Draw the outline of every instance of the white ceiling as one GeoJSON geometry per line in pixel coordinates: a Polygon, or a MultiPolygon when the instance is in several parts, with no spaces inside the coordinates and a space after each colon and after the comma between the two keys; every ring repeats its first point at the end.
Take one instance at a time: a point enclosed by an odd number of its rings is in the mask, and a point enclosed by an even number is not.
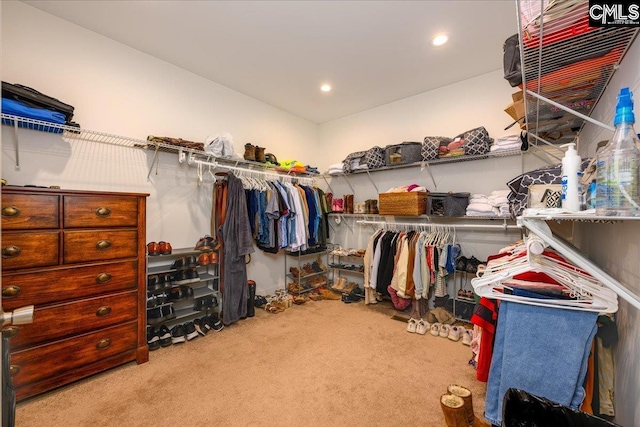
{"type": "Polygon", "coordinates": [[[316,123],[322,123],[502,68],[502,44],[507,37],[516,32],[515,0],[481,1],[120,1],[75,1],[24,1],[33,6],[233,89],[316,123]],[[450,33],[450,42],[442,48],[432,48],[429,43],[430,37],[439,32],[450,33]],[[323,93],[318,89],[323,82],[334,86],[331,92],[323,93]]]}

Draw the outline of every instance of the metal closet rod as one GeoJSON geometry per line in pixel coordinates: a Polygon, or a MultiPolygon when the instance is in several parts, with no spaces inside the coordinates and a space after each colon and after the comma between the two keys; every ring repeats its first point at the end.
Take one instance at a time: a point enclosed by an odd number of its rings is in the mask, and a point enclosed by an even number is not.
{"type": "Polygon", "coordinates": [[[209,166],[215,168],[221,168],[246,174],[255,174],[260,177],[265,179],[287,181],[292,182],[290,181],[296,180],[306,185],[314,185],[314,179],[310,177],[302,177],[291,175],[286,175],[258,170],[255,170],[244,168],[221,164],[214,161],[193,160],[192,163],[205,166],[209,166]]]}
{"type": "Polygon", "coordinates": [[[495,229],[504,230],[521,230],[517,225],[509,225],[506,223],[506,219],[503,219],[503,225],[487,224],[439,224],[428,222],[430,223],[404,223],[383,221],[360,220],[355,223],[367,225],[388,225],[407,228],[427,228],[432,227],[446,229],[466,229],[489,230],[495,229]]]}

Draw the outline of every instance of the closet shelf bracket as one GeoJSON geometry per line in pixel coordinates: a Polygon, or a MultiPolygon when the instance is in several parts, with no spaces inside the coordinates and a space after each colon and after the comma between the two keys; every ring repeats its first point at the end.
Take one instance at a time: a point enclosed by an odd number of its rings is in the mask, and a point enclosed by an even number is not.
{"type": "Polygon", "coordinates": [[[374,187],[376,191],[377,195],[379,192],[379,190],[376,184],[373,180],[368,169],[367,168],[366,173],[368,178],[374,187]]]}
{"type": "Polygon", "coordinates": [[[325,174],[321,175],[326,184],[329,191],[333,194],[334,192],[325,175],[323,175],[325,174]]]}
{"type": "Polygon", "coordinates": [[[424,162],[424,167],[426,167],[426,169],[434,185],[435,190],[437,190],[437,185],[429,163],[427,161],[425,164],[424,162]]]}
{"type": "Polygon", "coordinates": [[[518,225],[522,226],[540,238],[546,244],[554,249],[578,267],[586,271],[606,286],[611,289],[619,296],[639,310],[640,310],[640,297],[633,293],[623,284],[612,277],[583,255],[572,245],[552,234],[545,222],[541,219],[518,217],[518,225]]]}
{"type": "Polygon", "coordinates": [[[528,94],[538,99],[562,110],[578,117],[582,119],[612,132],[614,131],[614,128],[611,126],[598,121],[577,111],[571,109],[561,104],[547,98],[536,93],[532,91],[527,91],[525,87],[525,96],[528,94]]]}
{"type": "Polygon", "coordinates": [[[151,163],[147,177],[147,179],[149,182],[151,173],[154,167],[154,164],[156,167],[156,176],[158,172],[158,162],[159,164],[158,154],[159,146],[156,145],[154,153],[154,156],[151,163]]]}
{"type": "Polygon", "coordinates": [[[20,151],[19,146],[18,125],[18,121],[14,121],[14,130],[15,140],[14,144],[15,148],[15,155],[16,159],[15,164],[15,169],[16,171],[20,171],[20,151]]]}
{"type": "Polygon", "coordinates": [[[346,175],[342,175],[347,183],[347,184],[351,190],[351,194],[355,194],[355,192],[349,180],[346,175]]]}

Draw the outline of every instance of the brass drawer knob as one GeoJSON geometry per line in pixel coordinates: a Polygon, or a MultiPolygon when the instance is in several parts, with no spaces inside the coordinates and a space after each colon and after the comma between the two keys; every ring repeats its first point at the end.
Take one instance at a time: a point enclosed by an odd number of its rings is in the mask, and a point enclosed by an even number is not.
{"type": "Polygon", "coordinates": [[[3,288],[2,293],[2,297],[7,298],[11,298],[19,295],[21,291],[21,287],[12,285],[7,287],[3,288]]]}
{"type": "Polygon", "coordinates": [[[99,217],[103,218],[107,217],[111,214],[111,210],[109,208],[103,207],[99,207],[101,208],[96,209],[96,215],[99,217]]]}
{"type": "Polygon", "coordinates": [[[110,346],[111,341],[107,338],[99,341],[96,345],[97,348],[100,349],[105,349],[110,346]]]}
{"type": "Polygon", "coordinates": [[[11,205],[13,206],[3,207],[1,213],[2,217],[6,217],[10,218],[11,217],[15,217],[19,216],[20,212],[21,212],[19,208],[15,206],[11,205]]]}
{"type": "Polygon", "coordinates": [[[101,240],[96,243],[96,248],[99,250],[106,250],[110,248],[111,246],[111,242],[107,240],[101,240]]]}
{"type": "Polygon", "coordinates": [[[21,248],[18,247],[14,245],[10,245],[2,248],[2,257],[5,258],[12,258],[18,256],[21,252],[21,248]]]}
{"type": "Polygon", "coordinates": [[[3,337],[8,338],[12,338],[16,336],[19,332],[19,327],[15,326],[9,326],[11,327],[3,328],[2,333],[3,337]]]}
{"type": "Polygon", "coordinates": [[[101,306],[96,312],[96,316],[101,317],[105,316],[110,314],[111,311],[111,307],[107,306],[101,306]]]}
{"type": "Polygon", "coordinates": [[[18,374],[19,373],[21,369],[20,366],[16,365],[11,365],[9,371],[10,376],[14,376],[18,374]]]}
{"type": "Polygon", "coordinates": [[[104,272],[96,276],[96,281],[98,284],[102,284],[106,283],[110,281],[112,277],[111,274],[104,272]]]}

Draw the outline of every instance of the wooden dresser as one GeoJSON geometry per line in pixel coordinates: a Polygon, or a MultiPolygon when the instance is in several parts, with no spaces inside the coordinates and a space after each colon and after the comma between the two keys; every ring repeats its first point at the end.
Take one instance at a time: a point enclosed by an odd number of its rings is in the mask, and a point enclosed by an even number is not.
{"type": "Polygon", "coordinates": [[[60,190],[6,186],[2,188],[1,200],[2,232],[2,305],[5,311],[29,305],[35,305],[33,324],[8,327],[6,333],[15,335],[11,340],[11,373],[18,401],[133,360],[142,363],[149,361],[146,339],[146,252],[145,237],[146,194],[60,190]]]}

